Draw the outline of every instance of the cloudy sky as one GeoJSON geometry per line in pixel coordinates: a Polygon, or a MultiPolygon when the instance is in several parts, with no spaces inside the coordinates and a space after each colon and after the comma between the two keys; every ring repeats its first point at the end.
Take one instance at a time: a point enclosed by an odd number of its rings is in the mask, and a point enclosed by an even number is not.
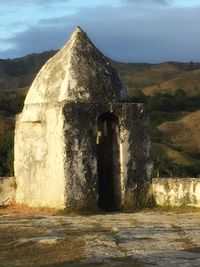
{"type": "Polygon", "coordinates": [[[200,0],[0,0],[0,58],[13,58],[23,56],[34,52],[38,53],[44,51],[58,49],[63,46],[70,36],[76,25],[80,25],[87,33],[97,47],[106,55],[116,60],[127,62],[152,62],[175,61],[200,61],[200,0]]]}

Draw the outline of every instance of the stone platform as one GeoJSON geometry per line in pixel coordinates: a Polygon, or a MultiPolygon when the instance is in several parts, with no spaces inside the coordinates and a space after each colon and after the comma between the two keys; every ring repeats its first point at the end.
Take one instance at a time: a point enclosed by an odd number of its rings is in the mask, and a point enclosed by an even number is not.
{"type": "Polygon", "coordinates": [[[142,267],[147,266],[164,266],[169,267],[182,266],[200,266],[200,213],[185,213],[179,214],[155,211],[151,212],[139,212],[130,214],[116,213],[86,216],[52,215],[10,213],[3,208],[0,212],[0,243],[1,247],[0,252],[0,266],[64,266],[83,266],[88,267],[101,266],[105,267],[112,266],[142,267]]]}

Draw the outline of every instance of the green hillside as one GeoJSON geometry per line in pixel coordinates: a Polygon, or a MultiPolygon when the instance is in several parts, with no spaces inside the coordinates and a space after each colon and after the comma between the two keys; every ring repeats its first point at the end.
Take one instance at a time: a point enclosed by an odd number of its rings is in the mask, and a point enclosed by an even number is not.
{"type": "Polygon", "coordinates": [[[180,73],[176,75],[172,78],[155,85],[150,86],[146,86],[146,87],[142,89],[145,95],[152,95],[159,92],[164,93],[168,92],[172,94],[174,94],[175,93],[177,89],[181,89],[185,91],[186,94],[192,96],[200,94],[200,69],[192,71],[189,72],[187,71],[178,72],[180,73]]]}
{"type": "Polygon", "coordinates": [[[191,112],[180,119],[175,121],[170,121],[165,122],[160,125],[159,125],[158,129],[162,132],[164,141],[163,142],[173,148],[188,154],[197,156],[199,153],[199,160],[200,158],[200,110],[195,112],[191,112]]]}
{"type": "Polygon", "coordinates": [[[30,85],[37,73],[46,61],[55,54],[55,51],[49,51],[51,52],[46,52],[39,54],[32,54],[24,57],[11,60],[10,59],[6,60],[1,60],[0,58],[0,92],[4,90],[11,90],[25,87],[30,86],[30,85]]]}
{"type": "Polygon", "coordinates": [[[189,96],[200,94],[200,63],[183,63],[167,62],[169,63],[153,64],[127,64],[125,68],[124,65],[116,64],[116,68],[118,69],[122,76],[127,86],[128,92],[130,96],[138,95],[138,92],[141,91],[146,95],[152,95],[156,93],[170,93],[174,94],[178,89],[183,89],[187,95],[191,95],[189,96]]]}
{"type": "MultiPolygon", "coordinates": [[[[112,63],[119,72],[127,88],[129,101],[138,102],[144,102],[149,113],[150,121],[150,132],[155,170],[154,175],[167,176],[200,176],[200,141],[199,137],[200,103],[200,63],[188,63],[170,62],[157,64],[137,63],[122,63],[113,61],[112,63]]],[[[40,54],[34,54],[21,58],[10,60],[0,60],[0,176],[13,175],[13,139],[15,115],[21,112],[26,94],[31,83],[39,70],[48,59],[55,54],[55,51],[51,51],[40,54]]]]}

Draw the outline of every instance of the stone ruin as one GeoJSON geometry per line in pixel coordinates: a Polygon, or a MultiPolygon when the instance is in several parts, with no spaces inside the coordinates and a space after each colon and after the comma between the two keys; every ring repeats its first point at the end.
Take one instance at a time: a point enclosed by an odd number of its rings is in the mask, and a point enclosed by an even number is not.
{"type": "Polygon", "coordinates": [[[73,210],[88,209],[101,209],[110,211],[134,208],[138,201],[145,198],[150,184],[152,167],[150,152],[150,141],[148,131],[148,118],[143,104],[127,102],[126,90],[116,71],[109,60],[91,42],[84,31],[78,27],[75,31],[66,45],[42,67],[34,81],[26,97],[23,110],[16,118],[15,141],[15,156],[14,167],[17,187],[15,201],[19,204],[23,204],[33,207],[47,207],[59,209],[69,208],[73,210]]]}

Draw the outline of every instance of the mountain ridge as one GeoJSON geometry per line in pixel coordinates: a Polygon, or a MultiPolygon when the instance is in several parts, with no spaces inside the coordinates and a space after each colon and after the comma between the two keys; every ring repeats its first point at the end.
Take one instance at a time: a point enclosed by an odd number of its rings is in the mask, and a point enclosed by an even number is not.
{"type": "MultiPolygon", "coordinates": [[[[151,124],[150,131],[155,169],[159,171],[160,175],[170,175],[168,174],[191,176],[195,175],[200,176],[200,152],[194,145],[199,139],[196,133],[196,124],[199,120],[200,104],[200,63],[188,62],[166,62],[157,64],[145,63],[125,63],[110,60],[119,73],[126,86],[130,102],[133,101],[145,102],[148,110],[151,124]],[[189,132],[185,129],[181,135],[179,127],[189,128],[189,132]],[[194,136],[195,140],[191,143],[191,136],[194,136]],[[183,145],[189,143],[190,147],[183,145]]],[[[0,175],[13,175],[13,146],[14,116],[22,111],[25,97],[32,82],[40,69],[48,59],[52,57],[58,51],[48,51],[38,54],[34,53],[26,56],[14,59],[0,59],[0,137],[1,141],[0,148],[0,153],[1,157],[0,164],[0,175]]]]}
{"type": "MultiPolygon", "coordinates": [[[[142,90],[145,94],[146,87],[155,86],[162,87],[160,83],[168,81],[175,78],[180,74],[184,75],[192,71],[200,70],[200,63],[188,62],[189,63],[181,62],[174,62],[172,61],[155,64],[149,63],[129,63],[119,62],[112,60],[111,61],[114,66],[119,72],[127,87],[128,95],[137,95],[137,91],[142,90]]],[[[14,90],[16,89],[30,86],[37,73],[47,60],[57,53],[56,49],[50,51],[46,51],[42,53],[35,53],[14,59],[0,59],[0,92],[3,90],[14,90]]]]}

